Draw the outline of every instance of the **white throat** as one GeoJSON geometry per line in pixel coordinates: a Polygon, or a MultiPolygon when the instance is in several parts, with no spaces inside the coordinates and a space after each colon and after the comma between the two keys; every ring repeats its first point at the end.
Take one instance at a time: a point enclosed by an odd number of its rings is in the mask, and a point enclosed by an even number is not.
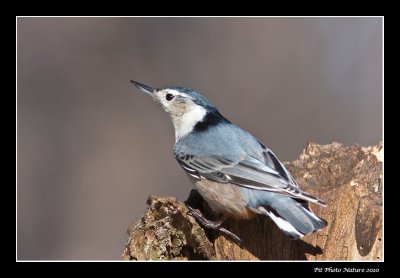
{"type": "Polygon", "coordinates": [[[187,111],[181,115],[172,115],[172,120],[174,125],[175,133],[175,140],[176,142],[183,137],[190,133],[198,122],[202,121],[205,116],[207,112],[203,107],[196,105],[192,106],[191,106],[189,111],[187,111]]]}

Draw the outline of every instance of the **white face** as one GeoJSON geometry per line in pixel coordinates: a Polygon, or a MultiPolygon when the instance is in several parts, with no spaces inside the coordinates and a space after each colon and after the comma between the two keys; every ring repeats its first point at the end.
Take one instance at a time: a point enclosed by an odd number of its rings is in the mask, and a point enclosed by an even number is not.
{"type": "Polygon", "coordinates": [[[187,95],[171,89],[165,89],[163,90],[155,91],[154,94],[156,101],[160,103],[164,109],[168,114],[180,115],[180,116],[184,114],[187,109],[187,107],[191,101],[191,97],[187,95]]]}
{"type": "Polygon", "coordinates": [[[206,110],[202,107],[193,102],[193,100],[191,96],[177,91],[172,89],[165,89],[154,92],[154,96],[155,100],[161,104],[164,109],[170,116],[174,125],[175,131],[175,137],[176,141],[189,133],[198,122],[202,121],[202,120],[206,114],[206,110]]]}

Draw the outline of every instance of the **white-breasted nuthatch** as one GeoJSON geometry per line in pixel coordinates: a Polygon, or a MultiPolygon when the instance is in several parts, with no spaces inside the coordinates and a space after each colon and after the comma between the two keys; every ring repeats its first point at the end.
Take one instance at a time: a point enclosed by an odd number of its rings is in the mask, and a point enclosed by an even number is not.
{"type": "Polygon", "coordinates": [[[315,215],[308,206],[308,201],[326,206],[323,201],[301,190],[299,186],[285,167],[270,150],[252,135],[232,123],[224,117],[220,113],[208,99],[192,89],[180,87],[168,87],[160,89],[153,88],[135,81],[130,81],[138,88],[159,103],[172,119],[175,131],[174,156],[194,184],[197,190],[213,211],[221,215],[220,221],[213,222],[206,219],[200,214],[192,209],[192,213],[201,223],[207,227],[219,228],[220,224],[229,217],[240,219],[249,219],[258,214],[269,216],[284,233],[293,239],[297,239],[311,233],[321,229],[328,223],[315,215]]]}

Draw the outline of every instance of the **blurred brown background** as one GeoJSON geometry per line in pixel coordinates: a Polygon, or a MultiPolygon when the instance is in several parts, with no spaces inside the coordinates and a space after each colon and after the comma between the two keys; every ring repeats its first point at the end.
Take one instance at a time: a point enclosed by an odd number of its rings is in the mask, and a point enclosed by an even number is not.
{"type": "Polygon", "coordinates": [[[130,78],[155,87],[174,85],[191,87],[204,93],[228,119],[251,132],[268,146],[284,161],[293,160],[299,155],[307,142],[328,143],[336,141],[346,144],[373,144],[382,139],[382,18],[100,18],[17,18],[18,109],[17,242],[18,259],[118,259],[127,238],[127,226],[144,212],[147,197],[151,194],[175,196],[184,201],[191,188],[190,182],[173,158],[174,133],[172,125],[163,110],[129,83],[130,78]]]}

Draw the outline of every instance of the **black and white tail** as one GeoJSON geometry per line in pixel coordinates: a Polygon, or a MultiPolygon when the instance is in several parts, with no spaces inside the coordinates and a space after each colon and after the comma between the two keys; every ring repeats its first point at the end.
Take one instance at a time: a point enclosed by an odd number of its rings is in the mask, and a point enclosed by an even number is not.
{"type": "Polygon", "coordinates": [[[323,228],[327,225],[326,221],[316,216],[309,208],[307,202],[290,198],[281,198],[267,206],[261,206],[257,208],[259,212],[270,217],[275,223],[285,234],[293,239],[298,239],[304,236],[317,231],[323,228]]]}

